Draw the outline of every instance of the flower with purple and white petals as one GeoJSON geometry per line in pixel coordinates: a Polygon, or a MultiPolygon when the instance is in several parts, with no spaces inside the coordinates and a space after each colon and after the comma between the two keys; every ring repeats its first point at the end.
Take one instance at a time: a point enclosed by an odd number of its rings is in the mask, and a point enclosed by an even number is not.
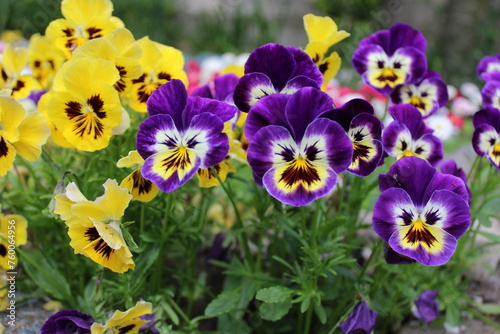
{"type": "Polygon", "coordinates": [[[439,317],[439,303],[435,300],[438,294],[439,290],[424,290],[421,294],[417,300],[414,300],[414,305],[412,308],[412,312],[417,319],[421,319],[427,322],[433,321],[439,317]]]}
{"type": "Polygon", "coordinates": [[[475,129],[472,140],[473,147],[476,153],[480,156],[487,157],[490,162],[498,169],[500,170],[500,110],[492,108],[484,108],[475,113],[473,117],[473,124],[475,129]]]}
{"type": "Polygon", "coordinates": [[[48,318],[40,330],[40,334],[66,334],[70,333],[83,334],[89,334],[92,333],[90,329],[95,320],[89,315],[81,312],[77,310],[61,310],[48,318]]]}
{"type": "Polygon", "coordinates": [[[337,181],[337,174],[347,169],[352,160],[353,150],[352,143],[342,127],[338,123],[326,118],[318,118],[319,115],[332,108],[333,102],[329,96],[317,89],[308,87],[300,90],[292,95],[276,94],[261,99],[249,112],[245,129],[245,133],[250,143],[247,156],[257,184],[264,186],[269,193],[283,203],[298,206],[307,205],[316,199],[329,193],[334,187],[337,181]]]}
{"type": "Polygon", "coordinates": [[[425,73],[427,69],[427,61],[424,53],[426,49],[426,42],[425,38],[419,31],[404,23],[396,23],[388,30],[382,30],[363,39],[359,42],[359,47],[354,53],[352,57],[352,64],[354,68],[362,77],[365,83],[371,86],[382,94],[387,96],[399,85],[404,84],[406,85],[415,83],[419,81],[425,73]]]}
{"type": "Polygon", "coordinates": [[[415,156],[427,160],[432,166],[436,166],[443,158],[443,145],[440,139],[432,134],[433,130],[427,127],[423,120],[422,114],[413,105],[407,104],[402,105],[396,105],[389,108],[389,111],[394,120],[385,130],[382,137],[382,142],[388,155],[393,156],[397,159],[408,156],[415,156]]]}
{"type": "Polygon", "coordinates": [[[482,89],[481,92],[482,102],[485,107],[489,107],[493,108],[498,109],[500,110],[500,81],[488,81],[482,89]]]}
{"type": "Polygon", "coordinates": [[[171,192],[187,182],[196,172],[200,168],[209,168],[221,162],[227,156],[229,149],[228,137],[223,131],[225,122],[231,119],[235,115],[237,108],[226,103],[199,97],[187,97],[187,92],[183,83],[179,80],[173,79],[152,93],[147,103],[149,117],[143,121],[139,128],[136,141],[137,150],[145,160],[141,171],[144,177],[153,182],[164,192],[171,192]]]}
{"type": "Polygon", "coordinates": [[[483,57],[479,63],[477,69],[477,76],[481,79],[485,81],[500,80],[500,53],[494,55],[483,57]]]}
{"type": "Polygon", "coordinates": [[[273,94],[292,94],[300,89],[304,87],[313,87],[318,89],[321,87],[323,80],[322,74],[308,55],[300,49],[293,47],[285,47],[281,45],[273,43],[269,43],[254,50],[250,55],[245,65],[245,74],[240,80],[234,91],[234,101],[236,105],[241,111],[248,112],[253,105],[260,99],[265,96],[273,94]]]}
{"type": "Polygon", "coordinates": [[[455,176],[441,173],[429,165],[425,160],[415,157],[406,157],[397,161],[390,169],[388,173],[379,175],[379,187],[382,192],[375,204],[372,218],[375,232],[396,252],[409,257],[425,265],[435,266],[444,264],[450,259],[456,249],[458,240],[464,233],[471,223],[471,217],[468,204],[469,196],[465,185],[461,179],[455,176]]]}
{"type": "Polygon", "coordinates": [[[370,309],[365,301],[360,301],[354,308],[348,316],[339,326],[340,330],[341,330],[346,334],[369,334],[373,333],[378,313],[370,309]]]}
{"type": "Polygon", "coordinates": [[[340,107],[324,113],[321,117],[325,117],[339,123],[344,129],[351,140],[354,151],[352,162],[347,170],[352,173],[359,176],[366,176],[372,173],[379,165],[385,152],[381,140],[381,136],[383,124],[374,114],[374,110],[370,103],[362,99],[354,99],[349,101],[340,107]]]}
{"type": "Polygon", "coordinates": [[[219,101],[223,101],[228,103],[234,105],[233,96],[234,90],[239,80],[239,78],[236,74],[232,73],[228,73],[217,77],[212,81],[194,90],[191,94],[191,96],[197,96],[205,98],[213,99],[219,101]]]}
{"type": "Polygon", "coordinates": [[[397,86],[390,96],[391,100],[394,104],[412,104],[421,112],[424,118],[431,116],[448,103],[448,91],[446,83],[442,79],[438,72],[428,70],[419,81],[413,84],[403,85],[397,86]]]}

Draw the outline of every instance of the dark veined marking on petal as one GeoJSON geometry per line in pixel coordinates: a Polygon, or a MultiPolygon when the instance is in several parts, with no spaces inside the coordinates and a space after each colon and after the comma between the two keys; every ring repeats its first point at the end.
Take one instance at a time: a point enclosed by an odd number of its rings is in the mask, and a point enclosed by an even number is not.
{"type": "Polygon", "coordinates": [[[1,243],[0,246],[0,255],[1,257],[5,257],[7,254],[7,249],[3,243],[1,243]]]}
{"type": "Polygon", "coordinates": [[[329,69],[329,63],[330,62],[326,61],[324,63],[318,66],[320,72],[323,74],[329,69]]]}
{"type": "Polygon", "coordinates": [[[12,90],[12,92],[19,91],[25,87],[25,83],[21,80],[17,80],[16,83],[15,87],[12,90]]]}
{"type": "Polygon", "coordinates": [[[401,141],[401,151],[406,151],[406,150],[408,146],[408,145],[405,140],[401,140],[400,143],[401,141]]]}
{"type": "Polygon", "coordinates": [[[495,158],[500,156],[500,143],[498,144],[497,144],[493,147],[492,154],[495,158]]]}
{"type": "Polygon", "coordinates": [[[147,101],[150,95],[150,94],[146,92],[146,85],[143,85],[138,89],[137,94],[139,102],[144,103],[147,101]]]}
{"type": "Polygon", "coordinates": [[[393,65],[394,68],[396,69],[400,69],[401,67],[401,63],[397,62],[396,61],[393,65]]]}
{"type": "Polygon", "coordinates": [[[323,152],[315,146],[318,142],[317,140],[315,143],[309,146],[307,146],[305,150],[306,158],[309,161],[315,161],[317,157],[318,153],[323,152]]]}
{"type": "Polygon", "coordinates": [[[41,65],[41,61],[37,60],[35,60],[33,64],[35,68],[39,68],[41,65]]]}
{"type": "MultiPolygon", "coordinates": [[[[213,179],[216,178],[216,177],[211,168],[203,169],[199,168],[201,169],[198,169],[197,173],[200,177],[204,177],[209,179],[213,179]]],[[[220,171],[221,169],[220,164],[216,164],[218,165],[213,166],[218,174],[220,175],[220,171]]]]}
{"type": "Polygon", "coordinates": [[[290,148],[279,144],[277,145],[283,149],[283,151],[277,154],[281,156],[283,157],[283,158],[286,162],[290,162],[294,160],[294,151],[290,148]]]}
{"type": "Polygon", "coordinates": [[[87,32],[89,37],[88,38],[89,40],[92,39],[103,37],[101,36],[103,35],[99,33],[103,30],[102,29],[94,27],[90,27],[86,29],[87,32]]]}
{"type": "Polygon", "coordinates": [[[280,182],[284,182],[287,187],[291,187],[295,184],[301,182],[305,182],[308,186],[320,180],[319,174],[316,168],[307,160],[301,158],[293,161],[283,172],[279,181],[280,182]]]}
{"type": "Polygon", "coordinates": [[[320,59],[320,56],[317,52],[314,57],[312,59],[315,64],[316,64],[318,63],[320,59]]]}
{"type": "Polygon", "coordinates": [[[66,106],[65,111],[69,119],[73,119],[75,117],[80,116],[82,115],[81,111],[83,106],[78,102],[74,101],[73,101],[66,102],[66,106]]]}
{"type": "Polygon", "coordinates": [[[188,152],[188,150],[183,146],[181,146],[174,150],[174,151],[170,156],[163,160],[162,168],[164,166],[167,170],[172,169],[185,169],[186,167],[187,166],[191,164],[190,158],[188,152]]]}
{"type": "Polygon", "coordinates": [[[160,72],[158,75],[158,79],[170,81],[172,79],[170,74],[164,72],[160,72]]]}
{"type": "Polygon", "coordinates": [[[147,77],[147,74],[145,73],[143,74],[139,77],[140,78],[134,79],[132,81],[133,84],[142,83],[144,82],[146,77],[147,77]]]}
{"type": "Polygon", "coordinates": [[[66,37],[72,37],[74,33],[74,29],[73,28],[69,28],[69,27],[67,28],[62,30],[66,37]]]}
{"type": "Polygon", "coordinates": [[[403,213],[399,215],[398,218],[401,218],[403,221],[405,226],[407,226],[411,224],[413,219],[411,212],[409,212],[404,209],[402,209],[403,213]]]}
{"type": "Polygon", "coordinates": [[[163,141],[162,143],[170,148],[174,148],[176,145],[177,147],[176,143],[177,141],[173,138],[171,137],[167,134],[164,135],[167,137],[167,140],[163,141]]]}
{"type": "Polygon", "coordinates": [[[5,140],[3,137],[0,137],[0,158],[4,157],[8,155],[9,149],[5,140]]]}
{"type": "Polygon", "coordinates": [[[353,136],[353,141],[355,142],[359,142],[363,140],[367,135],[368,134],[363,134],[362,129],[359,129],[353,136]]]}
{"type": "Polygon", "coordinates": [[[383,69],[385,64],[385,62],[381,60],[377,61],[377,66],[379,69],[383,69]]]}
{"type": "Polygon", "coordinates": [[[418,146],[415,150],[415,154],[420,155],[423,151],[424,153],[425,149],[419,146],[419,148],[418,146]]]}
{"type": "Polygon", "coordinates": [[[99,94],[96,94],[92,96],[87,100],[87,103],[92,109],[97,116],[101,119],[107,118],[106,117],[106,113],[107,112],[103,111],[104,102],[101,98],[99,94]]]}
{"type": "Polygon", "coordinates": [[[417,97],[413,97],[409,102],[417,108],[425,110],[426,109],[426,105],[421,99],[417,97]]]}
{"type": "Polygon", "coordinates": [[[382,74],[378,77],[377,78],[378,81],[383,82],[389,81],[390,82],[395,82],[398,78],[398,77],[391,69],[385,68],[384,70],[383,68],[382,74]]]}
{"type": "Polygon", "coordinates": [[[124,80],[122,79],[126,76],[127,72],[127,71],[124,66],[118,66],[117,64],[116,68],[117,68],[119,72],[120,78],[114,85],[114,88],[120,93],[124,91],[126,87],[126,84],[124,80]]]}
{"type": "Polygon", "coordinates": [[[422,222],[418,221],[413,223],[410,228],[408,232],[403,239],[405,239],[409,243],[414,244],[418,242],[422,242],[426,243],[428,247],[432,247],[437,240],[431,233],[423,224],[422,222]]]}
{"type": "Polygon", "coordinates": [[[52,69],[55,70],[55,68],[54,61],[52,60],[48,60],[49,63],[52,69]]]}
{"type": "Polygon", "coordinates": [[[437,209],[433,209],[435,210],[430,210],[425,213],[425,223],[430,225],[434,225],[437,221],[441,220],[441,216],[439,214],[439,210],[437,209]]]}
{"type": "Polygon", "coordinates": [[[76,45],[75,40],[77,39],[73,38],[69,38],[65,44],[65,47],[69,49],[72,49],[77,47],[77,43],[76,45]]]}
{"type": "Polygon", "coordinates": [[[372,149],[373,148],[367,145],[361,144],[357,142],[353,142],[353,150],[354,148],[353,161],[354,161],[358,159],[364,159],[366,160],[369,156],[370,153],[372,149]]]}
{"type": "Polygon", "coordinates": [[[193,148],[198,144],[200,143],[196,140],[197,136],[196,135],[194,136],[187,141],[186,146],[189,148],[193,148]]]}
{"type": "Polygon", "coordinates": [[[79,118],[75,120],[74,128],[75,134],[81,137],[85,136],[85,131],[89,136],[92,132],[94,129],[94,140],[102,136],[104,131],[104,126],[99,119],[95,117],[92,113],[88,113],[77,117],[79,118]]]}
{"type": "Polygon", "coordinates": [[[119,328],[118,330],[118,334],[125,334],[130,332],[136,327],[135,324],[132,324],[128,325],[124,327],[119,328]]]}
{"type": "Polygon", "coordinates": [[[2,78],[5,82],[6,80],[7,82],[8,76],[5,70],[3,69],[2,68],[1,73],[2,78]]]}
{"type": "Polygon", "coordinates": [[[96,253],[101,254],[102,257],[106,257],[108,260],[110,256],[114,251],[102,238],[95,227],[90,227],[92,228],[88,228],[84,235],[87,239],[87,241],[92,242],[96,240],[99,240],[94,244],[93,248],[96,253]]]}
{"type": "Polygon", "coordinates": [[[139,195],[144,194],[146,194],[150,192],[152,188],[152,182],[144,178],[141,173],[140,170],[136,170],[132,173],[133,187],[135,190],[136,188],[139,194],[139,195]]]}

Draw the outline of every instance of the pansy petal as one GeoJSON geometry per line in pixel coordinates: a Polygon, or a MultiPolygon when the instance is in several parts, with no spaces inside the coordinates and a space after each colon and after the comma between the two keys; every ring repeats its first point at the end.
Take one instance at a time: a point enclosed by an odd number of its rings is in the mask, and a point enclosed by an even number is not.
{"type": "Polygon", "coordinates": [[[410,132],[406,126],[402,122],[394,121],[385,129],[382,137],[382,141],[385,151],[391,156],[402,156],[411,148],[413,140],[410,132]]]}
{"type": "Polygon", "coordinates": [[[414,156],[427,160],[434,168],[438,165],[442,159],[444,155],[444,151],[443,144],[440,139],[433,135],[428,133],[423,136],[417,140],[414,144],[414,156]]]}
{"type": "Polygon", "coordinates": [[[262,128],[269,125],[277,125],[285,127],[289,127],[285,115],[285,109],[287,104],[291,97],[291,95],[283,94],[276,94],[260,99],[252,108],[248,114],[244,129],[247,140],[251,142],[254,135],[262,128]]]}
{"type": "Polygon", "coordinates": [[[317,67],[308,54],[301,50],[295,47],[291,46],[286,49],[292,53],[296,64],[293,72],[290,77],[293,78],[299,76],[304,76],[316,82],[317,86],[320,87],[323,82],[323,76],[317,67]]]}
{"type": "Polygon", "coordinates": [[[482,89],[481,91],[482,101],[484,106],[487,107],[494,108],[498,110],[500,109],[500,81],[488,81],[482,89]]]}
{"type": "Polygon", "coordinates": [[[428,129],[423,121],[422,115],[414,105],[408,104],[404,104],[400,105],[396,105],[389,107],[388,111],[393,118],[397,121],[401,122],[407,127],[411,134],[413,139],[417,139],[421,137],[424,133],[432,132],[432,130],[428,129]]]}
{"type": "Polygon", "coordinates": [[[273,85],[270,78],[266,74],[260,73],[251,73],[243,76],[239,81],[235,88],[233,97],[235,105],[242,111],[248,112],[253,105],[260,99],[271,94],[275,94],[279,92],[273,85]]]}
{"type": "Polygon", "coordinates": [[[292,53],[284,46],[274,43],[270,43],[257,48],[250,54],[245,66],[245,74],[257,72],[265,74],[270,80],[273,86],[279,91],[285,87],[286,83],[294,71],[296,64],[293,53],[292,53]]]}
{"type": "Polygon", "coordinates": [[[491,124],[483,123],[478,126],[476,126],[473,135],[472,141],[473,147],[476,153],[480,156],[487,156],[489,152],[499,140],[499,136],[497,131],[491,124]]]}
{"type": "Polygon", "coordinates": [[[158,115],[150,116],[142,122],[137,133],[136,144],[137,150],[141,156],[145,159],[151,155],[156,153],[158,150],[157,144],[162,144],[174,149],[176,144],[180,139],[180,135],[171,116],[164,114],[160,114],[158,115]]]}
{"type": "Polygon", "coordinates": [[[159,190],[155,184],[148,180],[143,177],[139,169],[135,170],[125,178],[124,178],[120,184],[120,187],[128,189],[134,200],[144,202],[148,202],[152,200],[158,194],[159,190]]]}
{"type": "Polygon", "coordinates": [[[282,94],[293,94],[302,88],[307,87],[313,87],[317,89],[321,88],[317,84],[317,82],[305,76],[297,76],[287,82],[287,85],[279,92],[282,94]]]}
{"type": "MultiPolygon", "coordinates": [[[[374,116],[374,110],[371,104],[365,100],[359,98],[355,98],[345,103],[341,106],[330,111],[324,113],[320,116],[323,117],[328,118],[339,123],[347,133],[351,125],[351,121],[358,115],[362,113],[366,113],[374,116]]],[[[375,136],[375,133],[372,137],[376,138],[381,135],[375,136]]]]}
{"type": "Polygon", "coordinates": [[[152,93],[146,103],[149,115],[164,114],[170,115],[178,128],[182,128],[182,121],[180,116],[186,105],[187,95],[186,89],[182,81],[177,79],[173,79],[162,85],[152,93]]]}
{"type": "Polygon", "coordinates": [[[495,55],[487,56],[482,58],[477,67],[477,74],[479,78],[488,82],[493,80],[498,81],[500,80],[500,53],[495,55]]]}
{"type": "Polygon", "coordinates": [[[391,54],[395,52],[398,49],[402,47],[412,46],[422,52],[426,51],[427,42],[423,34],[409,25],[404,23],[397,23],[392,25],[389,31],[390,35],[390,44],[388,53],[391,54]]]}
{"type": "Polygon", "coordinates": [[[366,176],[372,173],[379,165],[384,153],[384,149],[382,143],[378,140],[374,140],[370,141],[353,142],[354,153],[353,156],[353,160],[351,164],[347,170],[352,173],[359,176],[366,176]]]}
{"type": "Polygon", "coordinates": [[[16,154],[16,150],[15,149],[10,142],[6,141],[3,136],[0,135],[0,177],[1,177],[5,176],[10,169],[14,166],[14,162],[16,154]]]}
{"type": "Polygon", "coordinates": [[[233,73],[227,73],[219,76],[214,79],[214,86],[215,94],[214,98],[219,101],[225,101],[231,103],[233,100],[232,96],[234,92],[236,86],[239,80],[239,77],[233,73]]]}
{"type": "Polygon", "coordinates": [[[489,124],[494,127],[497,131],[498,132],[500,132],[500,110],[494,108],[488,107],[480,110],[476,112],[473,116],[473,124],[475,128],[484,123],[489,124]]]}
{"type": "Polygon", "coordinates": [[[182,114],[182,121],[184,126],[188,125],[193,117],[202,113],[210,113],[220,118],[224,122],[231,120],[238,111],[236,107],[225,102],[218,101],[210,99],[199,97],[188,97],[186,106],[186,110],[182,114]]]}

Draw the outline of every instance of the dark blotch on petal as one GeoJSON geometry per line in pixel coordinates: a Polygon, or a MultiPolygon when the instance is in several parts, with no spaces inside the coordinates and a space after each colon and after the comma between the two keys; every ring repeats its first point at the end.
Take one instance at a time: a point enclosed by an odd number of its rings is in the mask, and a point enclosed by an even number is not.
{"type": "Polygon", "coordinates": [[[133,184],[133,188],[138,189],[138,191],[139,195],[144,194],[146,194],[150,192],[152,188],[152,182],[144,178],[141,173],[140,170],[137,170],[132,173],[133,184]]]}
{"type": "Polygon", "coordinates": [[[281,174],[280,182],[284,182],[289,188],[300,181],[303,181],[309,185],[313,184],[315,182],[320,181],[320,178],[318,172],[308,160],[303,160],[299,162],[295,161],[281,174]]]}
{"type": "Polygon", "coordinates": [[[0,137],[0,158],[1,158],[8,155],[9,149],[5,140],[3,137],[0,137]]]}
{"type": "Polygon", "coordinates": [[[418,242],[425,242],[430,248],[438,240],[424,227],[416,227],[415,224],[410,227],[409,232],[405,235],[404,240],[405,238],[408,243],[414,244],[418,242]]]}
{"type": "Polygon", "coordinates": [[[88,38],[91,39],[99,38],[102,37],[102,34],[99,33],[103,30],[102,29],[94,27],[90,27],[86,29],[86,30],[89,36],[88,38]]]}
{"type": "Polygon", "coordinates": [[[169,81],[171,80],[171,75],[167,73],[163,72],[161,72],[158,74],[158,78],[161,79],[169,81]]]}
{"type": "Polygon", "coordinates": [[[82,115],[81,110],[82,110],[82,106],[79,102],[73,101],[71,101],[66,103],[67,108],[65,108],[66,113],[69,118],[69,119],[73,119],[75,117],[80,116],[82,115]]]}
{"type": "Polygon", "coordinates": [[[100,254],[108,259],[109,259],[110,256],[114,251],[101,237],[95,227],[91,227],[93,228],[88,228],[86,232],[85,231],[85,236],[89,242],[93,241],[98,240],[93,247],[96,252],[96,253],[100,254]]]}
{"type": "Polygon", "coordinates": [[[92,96],[87,100],[87,103],[92,109],[100,119],[102,119],[106,118],[106,112],[102,111],[104,104],[104,102],[98,94],[96,94],[92,96]]]}
{"type": "Polygon", "coordinates": [[[129,325],[128,325],[124,327],[119,328],[118,330],[118,334],[125,334],[131,332],[136,326],[133,324],[129,325]]]}
{"type": "Polygon", "coordinates": [[[4,243],[0,244],[0,255],[1,257],[5,257],[7,254],[7,250],[4,244],[2,244],[4,243]]]}

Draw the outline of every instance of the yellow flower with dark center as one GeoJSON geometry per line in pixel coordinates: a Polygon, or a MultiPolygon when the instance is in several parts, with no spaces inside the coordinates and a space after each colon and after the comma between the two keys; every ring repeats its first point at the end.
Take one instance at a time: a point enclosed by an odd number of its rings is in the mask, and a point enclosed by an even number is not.
{"type": "Polygon", "coordinates": [[[51,40],[55,42],[56,47],[63,51],[67,59],[70,59],[73,51],[78,47],[82,45],[89,40],[107,36],[114,30],[123,26],[123,22],[119,19],[111,16],[113,10],[113,6],[111,0],[63,0],[61,4],[61,11],[64,19],[58,19],[51,22],[46,29],[46,36],[51,40]]]}
{"type": "Polygon", "coordinates": [[[123,237],[120,225],[120,221],[132,197],[125,188],[120,188],[115,180],[108,179],[104,184],[105,193],[94,201],[88,201],[73,183],[68,184],[65,195],[56,195],[55,213],[59,214],[68,227],[68,234],[71,239],[70,245],[74,248],[75,254],[83,254],[99,264],[115,272],[122,273],[135,267],[131,253],[123,237]]]}
{"type": "Polygon", "coordinates": [[[326,55],[330,47],[341,41],[351,35],[343,30],[339,31],[335,22],[329,17],[322,17],[311,14],[306,14],[303,18],[305,28],[309,42],[304,51],[308,54],[318,67],[324,77],[322,89],[324,90],[326,86],[335,76],[340,68],[341,60],[337,52],[333,52],[328,56],[326,55]]]}
{"type": "Polygon", "coordinates": [[[16,247],[26,244],[27,240],[27,221],[23,216],[12,214],[3,216],[0,212],[0,268],[8,271],[12,271],[18,262],[17,256],[15,250],[16,247]]]}
{"type": "Polygon", "coordinates": [[[95,60],[87,58],[68,61],[62,68],[54,80],[54,92],[47,105],[48,115],[56,127],[70,144],[81,150],[88,151],[93,151],[105,148],[109,144],[112,134],[112,129],[121,124],[123,117],[123,112],[118,93],[113,86],[120,78],[117,68],[111,61],[99,59],[95,60]]]}
{"type": "Polygon", "coordinates": [[[133,172],[126,177],[121,183],[120,186],[128,189],[134,200],[137,200],[143,202],[150,202],[159,192],[159,188],[152,182],[146,179],[142,175],[141,170],[144,160],[135,149],[129,152],[128,156],[120,159],[117,163],[117,167],[121,168],[126,167],[131,167],[135,168],[133,172]]]}
{"type": "Polygon", "coordinates": [[[17,99],[25,98],[34,90],[40,90],[41,88],[40,84],[36,78],[31,75],[22,75],[23,71],[28,64],[28,49],[20,47],[15,48],[10,44],[7,45],[0,60],[0,89],[12,89],[12,96],[17,99]]]}
{"type": "Polygon", "coordinates": [[[186,87],[188,83],[187,74],[183,69],[184,63],[184,59],[182,52],[172,47],[151,41],[147,36],[137,41],[142,49],[142,54],[140,60],[142,67],[142,73],[136,78],[132,79],[132,89],[130,93],[130,105],[135,111],[142,112],[147,112],[146,103],[152,92],[159,88],[163,84],[173,79],[180,79],[186,87]]]}
{"type": "Polygon", "coordinates": [[[41,147],[46,141],[50,133],[44,118],[40,112],[33,112],[29,113],[25,111],[22,105],[13,98],[9,96],[10,91],[4,90],[0,92],[0,177],[5,176],[9,169],[13,167],[16,154],[20,155],[24,158],[30,161],[34,161],[38,159],[41,153],[41,147]]]}
{"type": "Polygon", "coordinates": [[[40,36],[39,34],[35,34],[30,39],[28,51],[28,62],[34,76],[45,90],[51,86],[53,78],[65,60],[63,54],[50,42],[46,36],[40,36]]]}
{"type": "Polygon", "coordinates": [[[139,45],[135,40],[131,32],[125,28],[119,28],[105,38],[99,38],[84,44],[73,53],[73,59],[78,59],[86,57],[93,59],[105,59],[113,62],[119,72],[120,76],[119,80],[114,85],[115,88],[121,95],[126,96],[130,89],[132,79],[138,78],[142,75],[141,64],[139,61],[141,54],[141,49],[139,45]]]}
{"type": "Polygon", "coordinates": [[[110,319],[103,325],[95,323],[91,326],[91,334],[133,334],[138,333],[140,328],[148,323],[150,321],[139,318],[142,316],[152,314],[152,303],[141,301],[136,303],[136,305],[130,309],[124,312],[116,311],[110,319]]]}

